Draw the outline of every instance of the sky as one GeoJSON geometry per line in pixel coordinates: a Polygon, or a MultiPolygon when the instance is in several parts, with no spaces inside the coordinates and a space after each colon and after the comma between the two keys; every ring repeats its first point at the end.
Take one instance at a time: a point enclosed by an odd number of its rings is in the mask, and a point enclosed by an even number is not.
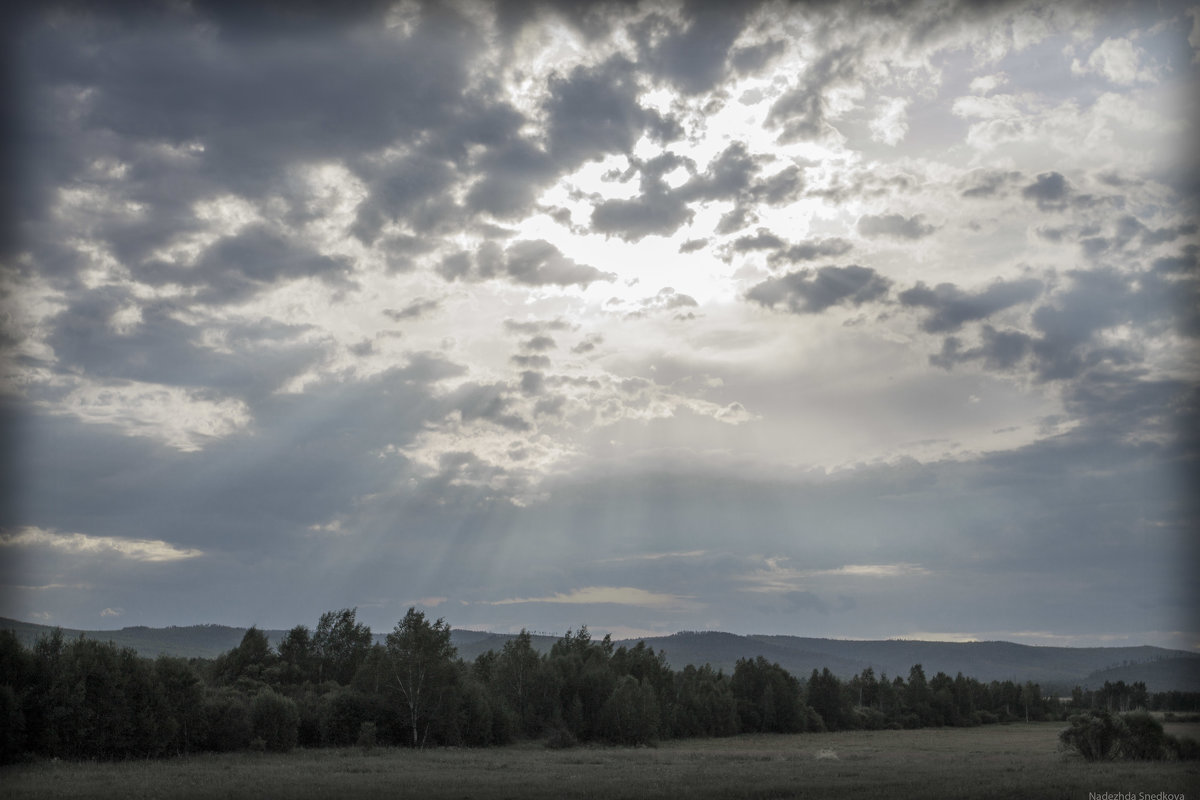
{"type": "Polygon", "coordinates": [[[620,638],[699,630],[865,639],[1001,640],[1067,646],[1146,644],[1200,650],[1200,461],[1200,237],[1197,226],[1200,6],[1166,2],[457,2],[229,3],[204,0],[98,4],[56,1],[7,12],[0,248],[0,433],[4,494],[0,509],[0,616],[83,629],[215,623],[285,629],[344,607],[382,633],[414,606],[459,628],[560,633],[581,626],[620,638]]]}

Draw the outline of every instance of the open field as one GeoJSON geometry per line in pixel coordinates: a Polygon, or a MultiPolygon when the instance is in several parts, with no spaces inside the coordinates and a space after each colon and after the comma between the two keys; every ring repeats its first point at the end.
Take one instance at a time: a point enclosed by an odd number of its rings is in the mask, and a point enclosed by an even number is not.
{"type": "MultiPolygon", "coordinates": [[[[582,747],[571,750],[546,750],[538,743],[478,750],[329,749],[273,754],[205,755],[162,761],[109,764],[47,762],[0,770],[0,796],[8,798],[216,798],[239,797],[282,798],[381,797],[398,798],[984,798],[1087,798],[1089,791],[1200,796],[1200,762],[1089,764],[1057,752],[1057,736],[1062,723],[1036,723],[976,728],[782,735],[750,735],[731,738],[669,742],[655,748],[582,747]]],[[[1174,734],[1196,737],[1200,724],[1168,726],[1174,734]]]]}

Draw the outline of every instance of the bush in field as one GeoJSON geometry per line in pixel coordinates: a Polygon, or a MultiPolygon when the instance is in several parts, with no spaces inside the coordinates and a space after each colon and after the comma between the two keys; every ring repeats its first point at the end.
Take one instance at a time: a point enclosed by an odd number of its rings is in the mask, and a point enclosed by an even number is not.
{"type": "Polygon", "coordinates": [[[578,739],[565,724],[560,723],[551,725],[545,746],[549,749],[568,749],[573,748],[579,744],[578,739]]]}
{"type": "Polygon", "coordinates": [[[1117,756],[1122,742],[1128,735],[1128,730],[1123,720],[1103,710],[1072,716],[1069,721],[1071,725],[1060,733],[1060,742],[1065,749],[1077,751],[1086,761],[1108,760],[1117,756]]]}
{"type": "Polygon", "coordinates": [[[1162,724],[1148,713],[1143,711],[1124,715],[1125,734],[1120,743],[1120,757],[1137,760],[1161,760],[1168,756],[1167,738],[1163,730],[1162,724]]]}
{"type": "Polygon", "coordinates": [[[1179,760],[1193,761],[1200,760],[1200,743],[1193,739],[1185,738],[1181,739],[1173,736],[1166,736],[1166,743],[1172,755],[1179,760]]]}
{"type": "Polygon", "coordinates": [[[320,738],[322,744],[328,746],[346,746],[354,743],[364,723],[369,721],[374,723],[374,709],[369,697],[360,692],[350,689],[340,688],[326,694],[321,698],[319,714],[320,738]]]}
{"type": "Polygon", "coordinates": [[[1066,749],[1076,751],[1088,761],[1106,760],[1117,758],[1133,760],[1194,760],[1200,757],[1200,745],[1189,739],[1180,740],[1165,734],[1161,722],[1144,711],[1115,716],[1105,711],[1096,711],[1070,717],[1071,726],[1060,733],[1060,740],[1066,749]]]}
{"type": "Polygon", "coordinates": [[[250,718],[253,735],[264,742],[265,749],[275,752],[288,752],[297,744],[299,721],[299,713],[295,702],[267,688],[256,695],[250,706],[250,718]]]}
{"type": "Polygon", "coordinates": [[[377,745],[377,736],[376,723],[371,721],[365,721],[361,723],[356,744],[365,751],[370,751],[377,745]]]}

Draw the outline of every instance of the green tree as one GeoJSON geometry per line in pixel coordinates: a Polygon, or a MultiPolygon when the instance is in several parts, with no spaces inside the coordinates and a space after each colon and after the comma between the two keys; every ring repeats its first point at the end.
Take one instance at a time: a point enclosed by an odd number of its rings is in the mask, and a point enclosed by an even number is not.
{"type": "Polygon", "coordinates": [[[204,689],[200,679],[185,659],[160,656],[154,663],[154,672],[169,725],[170,736],[163,735],[163,746],[166,751],[177,753],[188,753],[203,735],[204,717],[203,707],[204,689]]]}
{"type": "Polygon", "coordinates": [[[554,703],[553,688],[542,656],[533,648],[531,635],[524,629],[515,637],[507,641],[490,666],[488,680],[493,692],[505,702],[514,714],[521,734],[527,736],[535,736],[551,717],[554,703]]]}
{"type": "Polygon", "coordinates": [[[250,706],[250,719],[252,735],[261,740],[266,749],[273,752],[288,752],[295,746],[298,738],[299,716],[297,707],[294,701],[277,693],[272,689],[268,688],[260,691],[254,698],[250,706]]]}
{"type": "Polygon", "coordinates": [[[298,684],[311,679],[316,656],[311,633],[305,625],[297,625],[290,630],[279,643],[278,652],[281,668],[281,678],[283,683],[298,684]]]}
{"type": "Polygon", "coordinates": [[[356,608],[325,612],[321,617],[312,639],[313,650],[318,662],[318,682],[333,680],[343,685],[349,685],[372,645],[372,635],[369,627],[356,622],[356,608]]]}
{"type": "Polygon", "coordinates": [[[629,745],[648,744],[656,739],[659,726],[659,711],[655,690],[648,682],[644,682],[631,675],[625,675],[620,679],[604,706],[602,712],[601,729],[605,738],[613,743],[629,745]]]}
{"type": "Polygon", "coordinates": [[[266,670],[275,663],[276,655],[272,652],[267,636],[255,626],[251,626],[245,633],[241,641],[237,647],[218,657],[212,664],[218,683],[231,684],[241,679],[257,682],[264,680],[266,670]]]}
{"type": "Polygon", "coordinates": [[[423,612],[410,608],[405,616],[387,636],[387,648],[390,670],[389,685],[398,695],[405,712],[405,721],[411,736],[411,744],[415,747],[423,742],[422,730],[427,731],[433,715],[441,704],[443,694],[453,685],[456,675],[453,661],[457,652],[450,642],[450,627],[442,618],[430,625],[423,612]]]}
{"type": "Polygon", "coordinates": [[[689,665],[675,675],[675,698],[672,707],[671,735],[679,737],[708,736],[727,736],[735,734],[738,729],[737,701],[732,691],[729,678],[706,664],[700,668],[689,665]]]}
{"type": "Polygon", "coordinates": [[[601,717],[604,705],[615,687],[616,679],[610,662],[613,656],[613,644],[609,635],[599,642],[593,641],[586,627],[582,626],[576,633],[570,631],[553,645],[547,659],[547,667],[559,692],[559,707],[562,721],[574,736],[582,740],[593,739],[600,735],[601,717]]]}

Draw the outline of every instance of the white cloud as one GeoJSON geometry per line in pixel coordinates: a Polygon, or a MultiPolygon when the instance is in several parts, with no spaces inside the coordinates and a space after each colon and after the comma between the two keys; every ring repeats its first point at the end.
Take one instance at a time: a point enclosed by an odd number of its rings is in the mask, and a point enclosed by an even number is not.
{"type": "Polygon", "coordinates": [[[787,558],[767,558],[764,566],[742,577],[744,591],[762,593],[794,592],[810,585],[816,580],[839,577],[875,579],[921,577],[930,574],[929,570],[918,564],[906,563],[882,564],[850,564],[834,568],[816,569],[805,569],[786,566],[787,558]]]}
{"type": "Polygon", "coordinates": [[[651,592],[639,588],[629,587],[591,586],[564,593],[560,592],[552,595],[537,597],[513,598],[490,602],[489,605],[497,606],[532,603],[569,604],[574,605],[613,604],[667,610],[694,609],[703,606],[691,596],[686,596],[651,592]]]}
{"type": "Polygon", "coordinates": [[[879,114],[870,124],[873,140],[892,146],[899,144],[908,133],[907,109],[910,102],[907,98],[892,97],[885,98],[881,104],[879,114]]]}
{"type": "Polygon", "coordinates": [[[25,548],[32,547],[46,547],[72,554],[92,556],[111,555],[138,562],[168,562],[189,559],[204,555],[202,550],[190,548],[180,548],[165,541],[103,536],[92,536],[80,533],[63,533],[53,530],[34,527],[24,527],[13,533],[0,534],[0,546],[25,548]]]}
{"type": "Polygon", "coordinates": [[[1092,73],[1101,75],[1111,82],[1124,86],[1130,86],[1136,83],[1152,83],[1157,80],[1153,71],[1139,65],[1145,52],[1135,46],[1128,38],[1108,38],[1090,54],[1086,62],[1081,63],[1077,58],[1072,61],[1071,70],[1074,74],[1081,75],[1092,73]]]}
{"type": "Polygon", "coordinates": [[[72,388],[52,403],[43,401],[37,403],[52,413],[73,417],[87,423],[114,425],[130,435],[153,438],[184,452],[201,450],[211,440],[225,437],[242,429],[249,424],[251,418],[247,406],[240,400],[229,398],[211,399],[207,392],[180,387],[132,381],[111,384],[87,380],[75,380],[72,388]]]}
{"type": "Polygon", "coordinates": [[[107,607],[100,612],[100,617],[120,617],[125,613],[123,608],[115,608],[107,607]]]}
{"type": "Polygon", "coordinates": [[[972,80],[969,87],[971,91],[981,95],[985,95],[1006,83],[1008,79],[1007,75],[1003,72],[999,72],[994,74],[978,77],[972,80]]]}

